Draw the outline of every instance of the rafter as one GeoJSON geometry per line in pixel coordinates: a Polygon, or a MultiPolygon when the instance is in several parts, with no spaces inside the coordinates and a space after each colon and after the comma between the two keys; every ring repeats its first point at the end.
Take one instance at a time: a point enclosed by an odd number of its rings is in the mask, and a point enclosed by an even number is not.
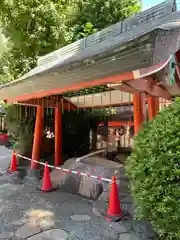
{"type": "Polygon", "coordinates": [[[129,86],[139,91],[144,92],[148,94],[156,97],[160,97],[170,101],[171,97],[168,92],[164,89],[160,85],[154,84],[154,81],[152,77],[145,77],[147,78],[142,78],[131,81],[133,80],[131,80],[125,83],[129,86]]]}
{"type": "Polygon", "coordinates": [[[128,83],[125,82],[121,82],[117,84],[108,84],[108,87],[114,89],[120,90],[120,91],[132,94],[139,92],[138,90],[126,84],[128,83]]]}

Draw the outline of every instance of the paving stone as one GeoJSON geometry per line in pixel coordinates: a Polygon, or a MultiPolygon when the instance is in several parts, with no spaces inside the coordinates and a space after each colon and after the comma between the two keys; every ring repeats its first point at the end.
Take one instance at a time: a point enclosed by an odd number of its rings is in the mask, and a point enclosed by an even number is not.
{"type": "MultiPolygon", "coordinates": [[[[76,236],[74,237],[73,235],[73,238],[69,237],[68,240],[82,240],[76,236]]],[[[109,239],[108,238],[108,240],[109,240],[109,239]]]]}
{"type": "Polygon", "coordinates": [[[121,224],[126,228],[127,232],[130,232],[132,230],[133,226],[133,220],[123,220],[125,221],[121,221],[121,224]]]}
{"type": "Polygon", "coordinates": [[[41,231],[40,228],[29,224],[26,224],[24,225],[17,230],[15,234],[16,237],[25,238],[26,238],[35,234],[39,233],[41,231]]]}
{"type": "Polygon", "coordinates": [[[115,230],[119,232],[120,233],[127,233],[128,232],[126,227],[125,229],[125,226],[122,225],[120,221],[119,223],[111,223],[110,226],[111,227],[115,230]]]}
{"type": "Polygon", "coordinates": [[[28,240],[66,240],[68,237],[68,233],[66,231],[59,229],[50,229],[52,230],[48,230],[35,235],[36,236],[32,236],[28,238],[26,239],[28,240]]]}
{"type": "Polygon", "coordinates": [[[72,215],[71,218],[73,221],[88,221],[92,218],[90,216],[86,215],[72,215]]]}
{"type": "Polygon", "coordinates": [[[14,232],[3,232],[5,233],[0,233],[0,239],[9,239],[14,237],[14,232]]]}
{"type": "Polygon", "coordinates": [[[92,213],[96,216],[98,217],[102,217],[102,215],[98,210],[97,208],[93,207],[92,209],[92,213]]]}
{"type": "Polygon", "coordinates": [[[133,204],[129,203],[121,203],[121,208],[122,208],[124,213],[130,214],[132,217],[134,214],[134,209],[135,211],[133,204]]]}
{"type": "Polygon", "coordinates": [[[154,233],[153,232],[152,226],[147,221],[143,220],[134,220],[133,223],[133,230],[136,234],[138,236],[143,240],[149,239],[153,238],[154,233]]]}
{"type": "Polygon", "coordinates": [[[12,224],[15,225],[21,225],[25,224],[27,220],[24,218],[13,222],[12,224]]]}
{"type": "Polygon", "coordinates": [[[132,204],[133,200],[131,196],[127,196],[122,198],[121,197],[121,202],[127,204],[132,204]]]}
{"type": "Polygon", "coordinates": [[[10,223],[6,225],[5,228],[8,232],[12,231],[15,232],[16,231],[23,226],[26,222],[23,220],[17,220],[19,221],[8,222],[10,223]]]}
{"type": "Polygon", "coordinates": [[[140,240],[140,238],[138,238],[135,234],[131,233],[122,233],[121,235],[120,233],[118,240],[140,240]]]}

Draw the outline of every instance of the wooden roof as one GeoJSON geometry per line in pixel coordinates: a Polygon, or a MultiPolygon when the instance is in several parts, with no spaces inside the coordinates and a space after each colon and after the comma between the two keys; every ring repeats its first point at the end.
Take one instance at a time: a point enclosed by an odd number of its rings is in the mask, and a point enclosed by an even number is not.
{"type": "Polygon", "coordinates": [[[42,97],[55,94],[61,94],[65,92],[99,85],[103,85],[140,78],[142,74],[147,76],[155,73],[160,70],[168,64],[171,55],[180,49],[179,43],[180,23],[180,12],[176,12],[176,5],[174,0],[169,0],[138,14],[124,21],[111,26],[101,31],[76,42],[38,59],[38,66],[17,80],[0,87],[0,100],[16,101],[42,97]],[[169,39],[173,39],[173,43],[169,46],[169,39]],[[161,41],[161,46],[157,45],[161,41]],[[164,44],[162,47],[162,39],[164,44]]]}

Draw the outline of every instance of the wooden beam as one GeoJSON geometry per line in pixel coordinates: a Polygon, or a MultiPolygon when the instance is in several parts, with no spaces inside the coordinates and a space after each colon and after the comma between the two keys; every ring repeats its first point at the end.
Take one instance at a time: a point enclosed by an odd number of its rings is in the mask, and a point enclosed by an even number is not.
{"type": "MultiPolygon", "coordinates": [[[[108,124],[109,127],[114,127],[127,126],[127,125],[132,126],[134,125],[134,122],[132,121],[109,121],[108,124]]],[[[103,122],[99,122],[98,124],[97,122],[97,126],[104,126],[104,123],[103,122]]]]}
{"type": "Polygon", "coordinates": [[[48,96],[60,94],[65,93],[63,92],[74,91],[79,90],[83,88],[88,88],[96,86],[103,85],[120,82],[122,81],[126,81],[134,79],[134,72],[126,72],[124,73],[123,73],[111,76],[107,76],[103,78],[93,80],[89,81],[82,82],[80,83],[74,84],[60,88],[52,89],[33,93],[19,96],[11,98],[6,99],[7,102],[9,103],[22,101],[26,101],[30,99],[39,99],[48,96]]]}
{"type": "Polygon", "coordinates": [[[61,107],[66,110],[75,110],[78,108],[74,104],[65,99],[60,96],[52,96],[52,97],[37,99],[32,99],[25,101],[19,101],[14,103],[16,104],[26,106],[34,106],[34,107],[38,106],[42,106],[46,108],[55,108],[59,106],[59,104],[63,106],[61,107]]]}
{"type": "MultiPolygon", "coordinates": [[[[117,84],[109,84],[108,87],[110,87],[110,88],[119,90],[123,92],[126,92],[132,94],[139,92],[138,90],[130,86],[125,82],[121,82],[117,84]]],[[[134,79],[133,81],[135,81],[134,79]]]]}
{"type": "Polygon", "coordinates": [[[122,104],[122,102],[114,104],[99,105],[93,106],[83,106],[77,107],[80,109],[90,109],[94,108],[92,109],[104,108],[115,107],[119,107],[124,106],[131,105],[134,103],[131,101],[127,102],[123,102],[122,104]]]}
{"type": "Polygon", "coordinates": [[[125,83],[132,88],[136,89],[140,92],[146,92],[148,93],[152,91],[152,85],[151,81],[146,80],[148,79],[141,78],[139,79],[137,79],[133,81],[129,81],[128,83],[125,83]]]}
{"type": "Polygon", "coordinates": [[[160,97],[169,100],[171,99],[171,97],[167,91],[160,86],[154,84],[154,79],[153,81],[152,77],[145,77],[147,78],[142,78],[131,81],[131,80],[125,83],[133,88],[137,89],[139,91],[144,92],[150,95],[157,97],[160,97]]]}
{"type": "Polygon", "coordinates": [[[167,91],[161,87],[156,85],[154,85],[153,90],[151,94],[152,95],[154,96],[163,98],[167,100],[171,100],[171,97],[167,91]]]}

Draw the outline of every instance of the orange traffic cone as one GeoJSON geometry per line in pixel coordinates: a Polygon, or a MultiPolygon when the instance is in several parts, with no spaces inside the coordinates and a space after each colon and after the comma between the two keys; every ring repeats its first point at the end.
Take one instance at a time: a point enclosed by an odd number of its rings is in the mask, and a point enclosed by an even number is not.
{"type": "Polygon", "coordinates": [[[50,173],[48,165],[48,162],[45,163],[44,173],[43,184],[41,189],[43,192],[47,192],[52,191],[52,183],[50,177],[50,173]]]}
{"type": "Polygon", "coordinates": [[[17,171],[17,159],[15,154],[15,150],[13,150],[12,155],[11,164],[9,170],[10,172],[15,171],[17,171]]]}
{"type": "Polygon", "coordinates": [[[106,215],[105,217],[107,221],[116,221],[120,220],[123,216],[123,212],[120,206],[120,203],[118,194],[118,190],[116,181],[116,177],[114,176],[112,176],[111,192],[110,193],[109,204],[106,215]]]}

